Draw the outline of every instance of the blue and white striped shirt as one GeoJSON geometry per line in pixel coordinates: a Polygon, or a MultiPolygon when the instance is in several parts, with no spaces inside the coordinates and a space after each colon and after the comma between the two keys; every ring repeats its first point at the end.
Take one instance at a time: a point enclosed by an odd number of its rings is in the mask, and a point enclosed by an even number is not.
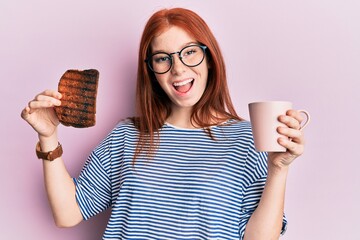
{"type": "MultiPolygon", "coordinates": [[[[108,208],[112,208],[111,216],[104,234],[103,239],[242,239],[246,225],[252,213],[256,209],[263,190],[267,174],[267,153],[257,153],[254,148],[250,122],[232,120],[222,125],[212,127],[211,131],[215,140],[211,139],[203,129],[181,129],[166,123],[160,130],[160,144],[153,159],[149,159],[139,156],[134,166],[132,163],[139,132],[130,121],[126,120],[118,124],[96,149],[90,155],[79,177],[75,179],[77,200],[84,218],[87,219],[108,208]]],[[[284,218],[283,225],[285,230],[286,219],[284,218]]]]}

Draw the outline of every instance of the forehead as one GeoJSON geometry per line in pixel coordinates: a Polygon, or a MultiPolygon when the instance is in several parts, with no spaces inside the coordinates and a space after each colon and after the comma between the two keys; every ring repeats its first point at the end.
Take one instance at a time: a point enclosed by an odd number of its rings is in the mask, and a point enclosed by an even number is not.
{"type": "Polygon", "coordinates": [[[151,49],[154,51],[178,51],[180,47],[181,48],[187,45],[187,44],[196,42],[196,40],[187,32],[181,28],[176,26],[171,26],[171,27],[154,38],[151,43],[151,49]]]}

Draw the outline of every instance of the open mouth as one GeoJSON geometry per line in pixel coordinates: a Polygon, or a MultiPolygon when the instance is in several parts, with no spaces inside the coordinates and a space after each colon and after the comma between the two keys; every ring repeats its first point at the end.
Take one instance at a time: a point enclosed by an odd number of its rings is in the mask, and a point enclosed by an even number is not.
{"type": "Polygon", "coordinates": [[[173,85],[176,91],[181,92],[179,93],[184,93],[188,92],[191,88],[193,84],[194,80],[195,79],[189,79],[181,82],[177,82],[173,83],[173,85]]]}

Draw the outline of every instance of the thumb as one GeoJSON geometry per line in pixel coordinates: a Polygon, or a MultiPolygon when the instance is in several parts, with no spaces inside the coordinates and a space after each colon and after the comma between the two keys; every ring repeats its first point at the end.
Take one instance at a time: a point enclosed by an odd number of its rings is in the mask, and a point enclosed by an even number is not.
{"type": "Polygon", "coordinates": [[[30,109],[27,105],[22,111],[21,113],[21,117],[25,120],[27,120],[28,117],[30,113],[30,109]]]}

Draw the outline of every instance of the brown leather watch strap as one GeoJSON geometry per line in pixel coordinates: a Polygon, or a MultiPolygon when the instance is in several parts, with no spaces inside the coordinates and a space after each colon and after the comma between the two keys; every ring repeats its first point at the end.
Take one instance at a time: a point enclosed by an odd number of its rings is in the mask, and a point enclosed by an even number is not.
{"type": "Polygon", "coordinates": [[[46,152],[42,152],[41,150],[40,143],[39,141],[36,146],[36,154],[39,159],[48,160],[48,161],[52,161],[57,158],[63,155],[63,150],[61,145],[59,142],[57,148],[56,148],[52,151],[46,152]]]}

